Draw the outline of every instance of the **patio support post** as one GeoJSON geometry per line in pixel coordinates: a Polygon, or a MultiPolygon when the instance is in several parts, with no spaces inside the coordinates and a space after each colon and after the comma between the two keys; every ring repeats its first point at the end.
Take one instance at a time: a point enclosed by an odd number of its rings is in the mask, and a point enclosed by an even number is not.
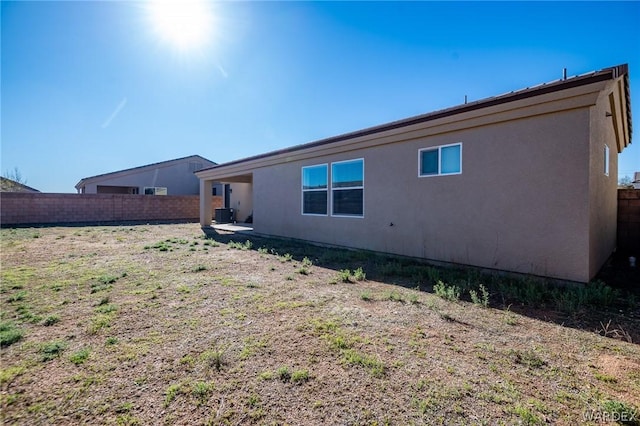
{"type": "Polygon", "coordinates": [[[212,181],[210,180],[200,179],[200,223],[202,227],[210,226],[212,222],[213,213],[212,208],[212,181]]]}

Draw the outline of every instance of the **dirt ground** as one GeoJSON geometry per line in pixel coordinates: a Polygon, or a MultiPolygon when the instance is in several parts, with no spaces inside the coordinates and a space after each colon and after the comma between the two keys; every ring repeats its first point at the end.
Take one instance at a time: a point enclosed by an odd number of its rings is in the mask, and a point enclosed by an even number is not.
{"type": "MultiPolygon", "coordinates": [[[[302,245],[284,241],[220,234],[206,238],[198,224],[86,227],[59,227],[1,230],[1,270],[0,309],[2,322],[1,381],[2,421],[6,424],[34,425],[63,424],[195,425],[200,424],[356,425],[457,424],[601,424],[603,419],[627,419],[640,425],[640,347],[634,338],[640,327],[636,306],[599,312],[560,314],[547,310],[545,314],[506,302],[491,292],[489,307],[464,297],[445,299],[402,272],[402,263],[364,253],[302,245]]],[[[448,273],[429,268],[425,274],[446,277],[448,273]]]]}

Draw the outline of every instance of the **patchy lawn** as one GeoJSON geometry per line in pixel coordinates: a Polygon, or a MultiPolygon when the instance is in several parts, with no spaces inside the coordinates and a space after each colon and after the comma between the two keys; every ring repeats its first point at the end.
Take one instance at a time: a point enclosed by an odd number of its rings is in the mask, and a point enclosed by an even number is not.
{"type": "Polygon", "coordinates": [[[227,235],[205,238],[197,224],[102,227],[62,227],[1,230],[1,387],[2,421],[7,424],[349,424],[598,424],[604,419],[628,419],[640,425],[640,356],[637,294],[618,292],[601,283],[578,289],[549,288],[541,282],[484,276],[475,271],[446,270],[367,253],[315,247],[292,242],[227,235]]]}

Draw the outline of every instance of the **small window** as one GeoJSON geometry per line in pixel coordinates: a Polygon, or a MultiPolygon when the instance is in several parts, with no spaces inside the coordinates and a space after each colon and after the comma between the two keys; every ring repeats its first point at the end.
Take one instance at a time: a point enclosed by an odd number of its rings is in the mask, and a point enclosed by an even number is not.
{"type": "Polygon", "coordinates": [[[431,148],[419,149],[419,177],[427,176],[448,175],[461,173],[461,159],[462,143],[439,146],[431,148]]]}
{"type": "Polygon", "coordinates": [[[332,163],[332,215],[339,216],[351,216],[362,217],[364,210],[364,159],[358,159],[332,163]]]}
{"type": "Polygon", "coordinates": [[[609,168],[610,158],[609,147],[606,145],[604,145],[604,172],[605,176],[609,176],[609,168]]]}
{"type": "Polygon", "coordinates": [[[325,164],[306,167],[302,167],[302,214],[309,215],[327,215],[328,185],[328,166],[325,164]]]}
{"type": "Polygon", "coordinates": [[[144,190],[144,194],[147,195],[167,195],[167,188],[165,187],[145,187],[144,190]]]}

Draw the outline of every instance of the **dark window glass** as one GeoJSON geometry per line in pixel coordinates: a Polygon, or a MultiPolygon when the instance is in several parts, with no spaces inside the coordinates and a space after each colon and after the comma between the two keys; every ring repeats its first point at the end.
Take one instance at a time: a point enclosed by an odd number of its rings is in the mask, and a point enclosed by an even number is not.
{"type": "Polygon", "coordinates": [[[348,189],[346,190],[333,190],[333,215],[340,215],[363,216],[363,189],[348,189]]]}
{"type": "Polygon", "coordinates": [[[438,174],[438,149],[432,150],[424,150],[420,152],[420,175],[433,175],[438,174]]]}
{"type": "Polygon", "coordinates": [[[327,191],[304,191],[303,194],[303,214],[312,214],[327,215],[327,191]]]}

